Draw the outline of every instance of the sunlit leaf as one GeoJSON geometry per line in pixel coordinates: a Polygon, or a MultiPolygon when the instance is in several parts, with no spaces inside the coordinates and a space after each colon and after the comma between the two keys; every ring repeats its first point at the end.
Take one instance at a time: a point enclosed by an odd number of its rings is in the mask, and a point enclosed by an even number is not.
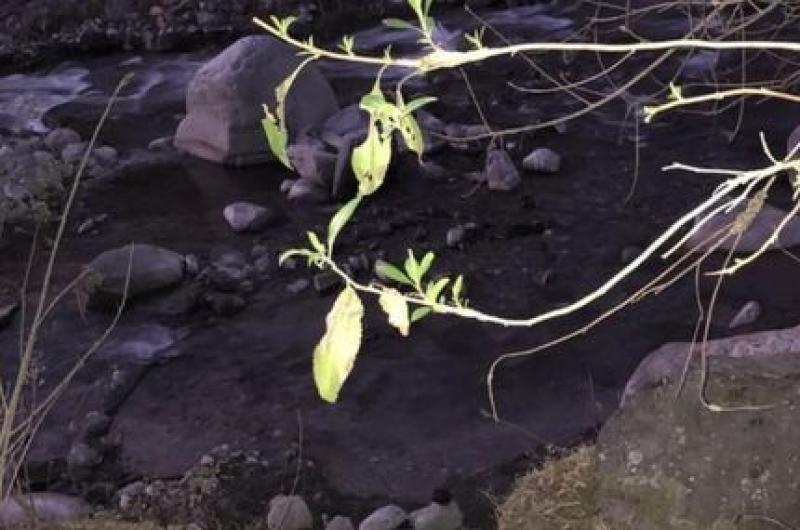
{"type": "Polygon", "coordinates": [[[424,277],[429,270],[435,258],[435,254],[432,252],[427,252],[420,262],[419,269],[420,277],[424,277]]]}
{"type": "Polygon", "coordinates": [[[449,282],[449,278],[442,278],[438,280],[429,283],[426,290],[426,298],[429,302],[434,303],[438,303],[440,295],[446,286],[449,282]]]}
{"type": "Polygon", "coordinates": [[[359,185],[359,193],[366,196],[375,192],[383,184],[391,159],[391,140],[382,138],[374,121],[370,123],[367,137],[364,142],[353,150],[351,157],[352,168],[359,185]]]}
{"type": "Polygon", "coordinates": [[[419,158],[423,155],[425,146],[423,134],[416,120],[412,114],[407,114],[400,119],[400,124],[399,128],[405,144],[408,148],[410,150],[416,153],[419,158]]]}
{"type": "Polygon", "coordinates": [[[451,290],[453,302],[457,304],[461,303],[464,279],[463,275],[459,275],[456,279],[452,286],[451,290]]]}
{"type": "Polygon", "coordinates": [[[407,275],[398,268],[382,260],[376,260],[375,265],[376,273],[383,278],[389,279],[398,283],[405,284],[410,286],[414,285],[407,275]]]}
{"type": "Polygon", "coordinates": [[[326,332],[314,350],[313,369],[315,382],[320,396],[329,403],[335,403],[342,387],[352,369],[360,347],[362,336],[362,322],[364,311],[362,303],[356,292],[352,287],[348,286],[340,293],[326,319],[326,332]]]}
{"type": "Polygon", "coordinates": [[[426,105],[436,101],[437,99],[436,97],[428,96],[417,98],[411,101],[407,104],[403,106],[403,111],[406,113],[411,113],[426,105]]]}
{"type": "Polygon", "coordinates": [[[432,312],[431,308],[426,306],[422,306],[416,308],[411,314],[410,319],[411,323],[417,322],[432,312]]]}
{"type": "Polygon", "coordinates": [[[352,216],[359,204],[362,198],[361,194],[358,194],[338,210],[335,215],[331,218],[328,229],[328,250],[332,251],[336,237],[352,216]]]}
{"type": "Polygon", "coordinates": [[[312,231],[308,231],[307,236],[312,247],[317,253],[321,254],[325,254],[326,252],[325,246],[322,244],[318,236],[312,231]]]}
{"type": "Polygon", "coordinates": [[[413,281],[415,285],[420,283],[421,277],[419,265],[414,255],[412,250],[408,250],[408,255],[404,263],[404,267],[405,271],[409,278],[413,281]]]}
{"type": "Polygon", "coordinates": [[[288,157],[287,151],[288,135],[286,130],[279,124],[274,116],[269,111],[265,104],[264,108],[267,116],[262,121],[262,125],[264,129],[270,149],[275,156],[288,168],[294,170],[288,157]]]}
{"type": "Polygon", "coordinates": [[[387,18],[382,21],[383,25],[389,28],[394,29],[398,29],[402,30],[409,29],[413,29],[417,30],[420,29],[407,21],[401,19],[395,18],[387,18]]]}
{"type": "Polygon", "coordinates": [[[407,336],[409,331],[410,322],[407,302],[401,293],[394,289],[386,288],[382,292],[379,298],[379,303],[386,314],[387,314],[389,323],[396,328],[397,328],[401,335],[407,336]]]}

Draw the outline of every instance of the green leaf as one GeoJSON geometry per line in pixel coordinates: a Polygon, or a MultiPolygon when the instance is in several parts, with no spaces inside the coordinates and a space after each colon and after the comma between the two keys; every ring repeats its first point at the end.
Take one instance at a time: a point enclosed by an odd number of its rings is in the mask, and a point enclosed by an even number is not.
{"type": "Polygon", "coordinates": [[[275,117],[269,111],[266,105],[264,105],[266,116],[262,121],[262,125],[264,129],[270,149],[275,156],[289,169],[294,170],[288,157],[287,151],[288,135],[286,130],[279,125],[275,117]]]}
{"type": "Polygon", "coordinates": [[[389,279],[398,283],[405,284],[411,286],[415,284],[407,277],[407,275],[398,268],[382,260],[377,260],[375,263],[376,272],[380,277],[389,279]]]}
{"type": "Polygon", "coordinates": [[[425,306],[418,307],[411,313],[410,320],[411,323],[417,322],[431,313],[432,313],[432,308],[425,306]]]}
{"type": "Polygon", "coordinates": [[[437,99],[436,97],[428,96],[417,98],[411,101],[407,104],[403,106],[404,113],[408,114],[414,112],[425,105],[429,104],[436,101],[437,99]]]}
{"type": "Polygon", "coordinates": [[[322,254],[326,254],[325,246],[321,242],[317,235],[312,231],[307,231],[307,236],[310,243],[312,247],[317,253],[322,254]]]}
{"type": "Polygon", "coordinates": [[[357,194],[354,198],[347,202],[344,206],[339,209],[329,222],[327,242],[328,242],[328,251],[332,252],[335,240],[341,230],[350,219],[357,208],[362,198],[361,194],[357,194]]]}
{"type": "Polygon", "coordinates": [[[400,119],[400,131],[404,141],[408,149],[416,153],[419,158],[423,155],[425,146],[423,134],[416,120],[412,114],[407,114],[400,119]]]}
{"type": "Polygon", "coordinates": [[[432,252],[428,252],[422,259],[419,266],[420,273],[420,277],[424,277],[429,270],[435,258],[435,254],[432,252]]]}
{"type": "Polygon", "coordinates": [[[427,287],[425,296],[427,301],[431,303],[438,303],[439,297],[446,286],[450,280],[447,278],[442,278],[438,280],[433,282],[429,282],[427,287]]]}
{"type": "Polygon", "coordinates": [[[463,275],[459,275],[456,279],[452,286],[451,290],[453,302],[460,306],[461,303],[464,279],[463,275]]]}
{"type": "Polygon", "coordinates": [[[290,249],[280,254],[278,262],[279,266],[284,264],[283,263],[287,260],[293,257],[298,256],[309,258],[313,256],[313,254],[310,250],[306,249],[290,249]]]}
{"type": "Polygon", "coordinates": [[[326,319],[326,331],[314,351],[313,364],[314,379],[320,396],[329,403],[335,403],[342,387],[351,371],[360,348],[362,337],[362,322],[364,311],[363,305],[355,290],[349,286],[340,293],[326,319]]]}
{"type": "Polygon", "coordinates": [[[353,150],[351,163],[353,171],[359,184],[359,193],[366,196],[375,192],[383,184],[391,159],[391,140],[382,138],[374,120],[370,124],[367,137],[364,142],[353,150]]]}
{"type": "MultiPolygon", "coordinates": [[[[289,169],[293,169],[287,154],[288,132],[286,127],[285,112],[286,99],[291,86],[296,78],[305,66],[317,58],[312,55],[300,63],[291,74],[278,85],[275,90],[276,103],[275,116],[271,113],[267,105],[264,104],[265,118],[262,122],[270,148],[277,158],[289,169]]],[[[283,21],[287,23],[286,29],[292,21],[292,17],[283,21]]]]}
{"type": "Polygon", "coordinates": [[[395,18],[387,18],[382,20],[383,25],[389,28],[394,29],[401,29],[399,30],[412,29],[417,30],[420,29],[407,21],[401,19],[395,18]]]}
{"type": "Polygon", "coordinates": [[[406,300],[401,293],[394,289],[386,288],[381,293],[379,300],[379,304],[387,315],[389,323],[397,329],[402,336],[408,336],[410,325],[408,307],[406,300]]]}
{"type": "Polygon", "coordinates": [[[405,271],[409,278],[413,281],[416,286],[421,282],[421,277],[419,265],[414,255],[412,250],[408,250],[408,255],[404,263],[404,267],[405,271]]]}

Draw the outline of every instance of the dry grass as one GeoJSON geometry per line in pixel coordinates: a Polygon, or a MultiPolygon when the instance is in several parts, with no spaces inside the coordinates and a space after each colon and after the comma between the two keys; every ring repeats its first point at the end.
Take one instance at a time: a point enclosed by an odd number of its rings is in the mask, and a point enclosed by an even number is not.
{"type": "Polygon", "coordinates": [[[98,518],[88,519],[76,522],[59,524],[59,525],[44,523],[33,523],[12,527],[16,530],[160,530],[164,527],[148,522],[127,522],[111,518],[99,517],[98,518]]]}
{"type": "Polygon", "coordinates": [[[611,530],[597,516],[596,489],[596,452],[594,447],[584,446],[571,453],[554,458],[543,466],[517,479],[511,494],[497,508],[498,530],[611,530]]]}

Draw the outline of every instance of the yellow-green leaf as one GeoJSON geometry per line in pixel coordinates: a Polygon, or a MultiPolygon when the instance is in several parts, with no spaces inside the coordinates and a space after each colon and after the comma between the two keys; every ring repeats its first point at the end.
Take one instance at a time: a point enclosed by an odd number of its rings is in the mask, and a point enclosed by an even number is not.
{"type": "Polygon", "coordinates": [[[424,144],[424,139],[420,128],[416,120],[412,114],[405,114],[400,120],[400,131],[406,146],[420,157],[423,155],[425,145],[424,144]]]}
{"type": "Polygon", "coordinates": [[[366,196],[375,192],[383,184],[391,159],[391,141],[382,138],[374,121],[369,126],[368,135],[364,142],[353,150],[352,157],[352,168],[359,185],[359,193],[366,196]]]}
{"type": "Polygon", "coordinates": [[[382,292],[379,298],[379,302],[382,308],[387,315],[389,323],[396,328],[397,328],[401,335],[408,336],[410,326],[408,306],[406,301],[400,292],[395,289],[389,288],[385,288],[382,292]]]}
{"type": "Polygon", "coordinates": [[[351,371],[360,347],[362,336],[362,322],[364,311],[363,305],[356,291],[348,285],[339,295],[326,318],[326,332],[314,350],[313,369],[315,382],[320,396],[329,403],[335,403],[342,387],[351,371]]]}

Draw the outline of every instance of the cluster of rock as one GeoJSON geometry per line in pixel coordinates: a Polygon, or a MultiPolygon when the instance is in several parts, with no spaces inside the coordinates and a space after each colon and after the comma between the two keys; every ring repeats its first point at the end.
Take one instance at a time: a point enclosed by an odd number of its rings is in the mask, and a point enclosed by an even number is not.
{"type": "MultiPolygon", "coordinates": [[[[114,493],[110,515],[129,521],[154,521],[167,527],[194,530],[215,527],[221,522],[227,527],[254,527],[272,530],[310,530],[322,526],[328,530],[462,530],[463,518],[460,508],[447,489],[436,490],[430,504],[409,512],[398,506],[390,504],[376,510],[363,519],[357,527],[349,516],[321,513],[317,519],[304,497],[293,492],[283,481],[283,467],[267,460],[257,451],[233,450],[224,444],[203,456],[179,480],[140,480],[126,485],[114,493]],[[265,492],[289,490],[288,494],[264,496],[265,492]]],[[[40,520],[61,523],[90,516],[95,510],[80,498],[51,493],[36,493],[12,498],[0,505],[0,524],[4,527],[18,523],[28,516],[24,506],[31,506],[40,520]]],[[[310,505],[316,506],[320,497],[314,494],[310,505]]]]}
{"type": "MultiPolygon", "coordinates": [[[[264,104],[273,115],[276,111],[276,89],[302,61],[293,48],[269,36],[250,36],[237,41],[201,68],[189,85],[186,116],[179,126],[173,144],[182,151],[207,160],[235,166],[258,164],[274,158],[267,144],[262,122],[265,116],[264,104]]],[[[294,80],[285,103],[285,124],[289,134],[287,155],[298,178],[285,180],[280,187],[292,201],[321,202],[332,199],[340,200],[352,195],[355,186],[350,169],[350,154],[365,139],[368,125],[368,115],[356,104],[340,109],[330,84],[314,64],[306,66],[294,80]]],[[[492,190],[511,191],[521,184],[521,176],[508,151],[490,145],[489,131],[482,125],[446,124],[429,112],[418,110],[416,114],[425,142],[425,155],[432,154],[448,146],[453,150],[478,154],[486,152],[485,168],[474,177],[492,190]]],[[[526,156],[521,166],[528,172],[555,173],[561,169],[561,157],[550,148],[538,148],[526,156]]],[[[434,177],[445,172],[438,166],[427,161],[423,166],[424,171],[434,177]]]]}
{"type": "MultiPolygon", "coordinates": [[[[49,215],[54,207],[58,207],[63,198],[70,178],[74,176],[89,146],[73,129],[55,129],[45,135],[22,137],[16,136],[0,137],[0,226],[32,221],[37,215],[49,215]]],[[[88,179],[104,176],[116,166],[119,158],[117,150],[109,146],[96,146],[89,155],[83,177],[88,179]]]]}

